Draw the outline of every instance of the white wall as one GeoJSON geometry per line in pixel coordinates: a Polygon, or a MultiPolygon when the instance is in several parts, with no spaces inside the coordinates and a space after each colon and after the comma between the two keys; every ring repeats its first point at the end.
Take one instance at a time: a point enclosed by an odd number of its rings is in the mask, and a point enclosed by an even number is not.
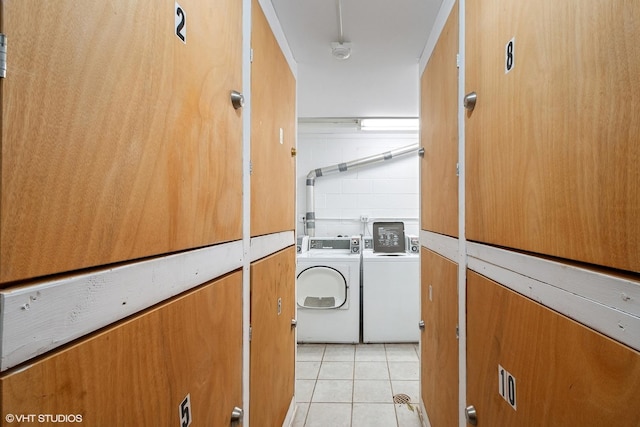
{"type": "MultiPolygon", "coordinates": [[[[417,154],[409,154],[394,159],[356,169],[316,178],[315,187],[316,236],[331,236],[360,234],[371,235],[373,220],[400,220],[405,222],[405,233],[419,235],[419,158],[417,154]],[[370,219],[365,228],[359,218],[364,214],[370,219]]],[[[320,123],[299,123],[298,128],[297,182],[297,235],[305,234],[301,218],[306,212],[306,175],[313,169],[350,161],[409,145],[418,144],[418,132],[395,133],[359,131],[354,124],[320,123]]]]}
{"type": "Polygon", "coordinates": [[[376,63],[375,67],[366,68],[361,65],[356,58],[340,63],[331,57],[331,64],[298,64],[298,87],[299,95],[298,116],[307,118],[320,117],[417,117],[419,106],[419,86],[418,63],[408,64],[397,64],[390,60],[385,64],[376,63]]]}

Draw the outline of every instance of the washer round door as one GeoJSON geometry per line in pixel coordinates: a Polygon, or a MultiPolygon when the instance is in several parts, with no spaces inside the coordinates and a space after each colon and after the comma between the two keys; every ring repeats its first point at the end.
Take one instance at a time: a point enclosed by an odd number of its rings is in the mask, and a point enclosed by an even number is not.
{"type": "Polygon", "coordinates": [[[326,266],[312,266],[300,272],[297,277],[297,303],[299,307],[313,309],[335,309],[340,308],[346,304],[347,300],[347,292],[348,286],[347,281],[342,273],[334,268],[326,266]]]}

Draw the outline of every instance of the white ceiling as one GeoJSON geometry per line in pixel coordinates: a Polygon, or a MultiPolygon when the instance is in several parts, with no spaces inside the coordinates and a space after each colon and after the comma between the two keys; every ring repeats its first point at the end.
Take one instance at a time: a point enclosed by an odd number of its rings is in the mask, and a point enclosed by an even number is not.
{"type": "Polygon", "coordinates": [[[340,40],[337,0],[271,0],[297,65],[298,97],[298,117],[345,117],[418,116],[418,75],[419,61],[442,1],[438,0],[341,0],[342,6],[344,40],[352,44],[352,56],[347,60],[341,61],[331,56],[331,43],[340,40]]]}

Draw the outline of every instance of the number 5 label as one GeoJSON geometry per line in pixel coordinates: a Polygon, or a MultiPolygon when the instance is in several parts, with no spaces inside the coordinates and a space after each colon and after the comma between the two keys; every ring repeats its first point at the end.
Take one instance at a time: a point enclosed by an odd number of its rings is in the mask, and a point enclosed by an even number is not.
{"type": "Polygon", "coordinates": [[[176,1],[175,6],[175,34],[182,42],[186,44],[186,14],[180,5],[176,1]]]}
{"type": "Polygon", "coordinates": [[[188,394],[180,404],[179,407],[180,427],[188,427],[191,425],[192,419],[191,405],[190,398],[190,394],[188,394]]]}

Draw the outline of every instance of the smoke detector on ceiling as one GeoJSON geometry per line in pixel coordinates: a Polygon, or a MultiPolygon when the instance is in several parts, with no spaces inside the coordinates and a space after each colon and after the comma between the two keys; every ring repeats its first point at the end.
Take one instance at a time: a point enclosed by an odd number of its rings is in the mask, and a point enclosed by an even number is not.
{"type": "Polygon", "coordinates": [[[334,42],[331,44],[332,50],[332,55],[336,58],[340,60],[345,60],[349,58],[351,54],[351,43],[334,42]]]}

